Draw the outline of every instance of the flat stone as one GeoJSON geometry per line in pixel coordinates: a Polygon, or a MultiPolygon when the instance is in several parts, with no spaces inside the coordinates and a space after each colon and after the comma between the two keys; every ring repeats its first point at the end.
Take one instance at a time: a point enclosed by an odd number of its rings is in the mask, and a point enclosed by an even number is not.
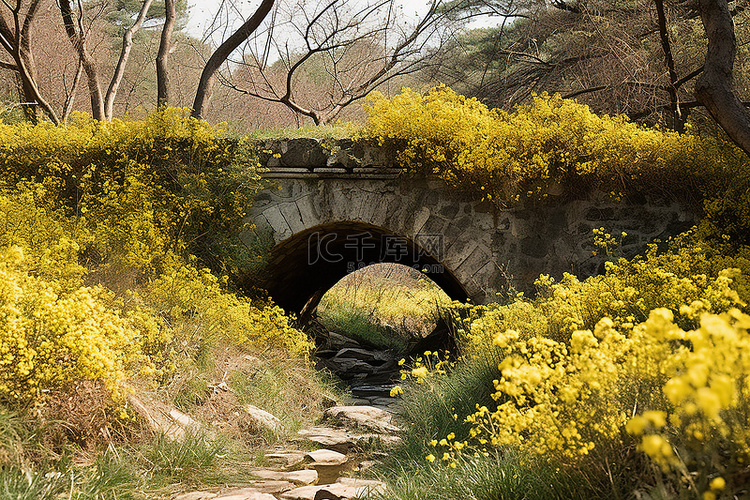
{"type": "Polygon", "coordinates": [[[386,487],[385,483],[381,481],[346,477],[342,477],[337,479],[336,483],[340,483],[348,486],[352,486],[360,488],[368,488],[372,491],[380,491],[386,487]]]}
{"type": "Polygon", "coordinates": [[[395,383],[372,384],[369,378],[360,383],[351,387],[351,391],[354,396],[361,397],[369,397],[378,396],[382,397],[389,396],[391,389],[394,387],[395,383]]]}
{"type": "Polygon", "coordinates": [[[324,487],[322,486],[304,486],[282,493],[280,496],[281,499],[286,500],[314,500],[318,491],[324,487]]]}
{"type": "Polygon", "coordinates": [[[200,427],[199,423],[188,415],[174,408],[169,411],[169,417],[181,426],[186,429],[196,430],[200,427]]]}
{"type": "Polygon", "coordinates": [[[266,429],[275,432],[280,427],[281,423],[279,419],[270,413],[255,406],[247,404],[243,406],[243,410],[249,415],[254,424],[263,429],[266,429]]]}
{"type": "Polygon", "coordinates": [[[339,349],[347,347],[357,348],[362,347],[357,341],[334,332],[328,332],[328,345],[333,349],[339,349]]]}
{"type": "Polygon", "coordinates": [[[279,497],[285,500],[350,500],[363,498],[371,491],[375,491],[374,486],[364,485],[357,486],[337,482],[332,484],[301,487],[284,493],[279,497]]]}
{"type": "Polygon", "coordinates": [[[375,372],[375,367],[367,362],[353,358],[346,358],[337,356],[329,360],[325,363],[335,372],[354,372],[370,374],[375,372]]]}
{"type": "Polygon", "coordinates": [[[334,451],[341,452],[346,452],[353,443],[352,438],[346,430],[342,429],[335,429],[324,426],[315,426],[310,428],[300,430],[297,434],[302,437],[334,451]]]}
{"type": "Polygon", "coordinates": [[[373,433],[358,433],[339,428],[332,428],[324,426],[316,426],[311,428],[299,431],[298,435],[334,451],[345,453],[354,447],[363,447],[370,448],[374,444],[380,444],[384,446],[392,446],[400,443],[401,439],[397,436],[387,434],[373,433]]]}
{"type": "Polygon", "coordinates": [[[172,441],[181,441],[185,436],[187,430],[195,430],[199,428],[200,424],[189,416],[156,400],[145,395],[141,398],[133,394],[129,394],[127,399],[130,406],[147,424],[152,431],[157,434],[162,434],[172,441]]]}
{"type": "Polygon", "coordinates": [[[356,427],[363,427],[378,432],[395,433],[400,432],[399,428],[392,424],[392,416],[388,411],[370,406],[335,406],[325,410],[324,415],[324,420],[329,419],[340,422],[345,425],[353,425],[356,427]]]}
{"type": "Polygon", "coordinates": [[[214,497],[215,500],[277,500],[274,496],[270,494],[261,492],[253,488],[243,488],[241,489],[233,490],[214,497]]]}
{"type": "Polygon", "coordinates": [[[272,494],[278,494],[295,488],[298,484],[284,480],[261,480],[261,481],[252,481],[252,489],[263,493],[272,494]]]}
{"type": "Polygon", "coordinates": [[[314,470],[303,470],[287,472],[264,470],[251,471],[253,476],[264,479],[294,483],[296,485],[310,485],[315,484],[318,480],[318,473],[314,470]]]}
{"type": "Polygon", "coordinates": [[[199,491],[190,492],[178,495],[172,500],[207,500],[216,498],[216,493],[207,492],[199,491]]]}
{"type": "Polygon", "coordinates": [[[303,463],[305,460],[306,453],[301,451],[282,451],[284,452],[265,453],[264,458],[272,462],[280,463],[283,467],[295,467],[303,463]]]}
{"type": "Polygon", "coordinates": [[[313,465],[330,466],[334,466],[341,465],[347,462],[348,458],[344,454],[334,451],[326,449],[322,449],[308,452],[305,456],[312,461],[313,465]]]}
{"type": "Polygon", "coordinates": [[[385,488],[385,484],[379,481],[353,479],[351,478],[339,478],[336,483],[325,485],[320,489],[316,493],[312,500],[345,500],[365,498],[369,494],[375,492],[382,492],[385,488]]]}

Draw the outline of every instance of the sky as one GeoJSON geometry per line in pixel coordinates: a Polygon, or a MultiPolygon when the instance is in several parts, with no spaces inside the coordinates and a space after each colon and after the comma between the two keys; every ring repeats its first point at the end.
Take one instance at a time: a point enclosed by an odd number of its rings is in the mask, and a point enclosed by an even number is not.
{"type": "MultiPolygon", "coordinates": [[[[222,0],[189,0],[189,20],[187,26],[187,31],[197,38],[202,39],[206,28],[210,23],[220,5],[222,0]]],[[[260,0],[234,0],[234,3],[239,10],[239,15],[235,17],[238,19],[238,27],[243,15],[246,18],[252,14],[260,3],[260,0]]],[[[415,15],[426,10],[427,0],[398,0],[398,4],[402,6],[406,15],[415,15]]],[[[497,24],[497,22],[490,19],[477,24],[477,26],[486,25],[497,24]]]]}

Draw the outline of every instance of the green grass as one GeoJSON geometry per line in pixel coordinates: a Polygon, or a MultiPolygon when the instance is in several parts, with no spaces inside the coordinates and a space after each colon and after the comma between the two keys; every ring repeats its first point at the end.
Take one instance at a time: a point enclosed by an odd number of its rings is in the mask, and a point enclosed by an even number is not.
{"type": "Polygon", "coordinates": [[[439,500],[450,499],[473,500],[545,500],[587,498],[587,491],[581,486],[580,478],[560,473],[554,466],[542,460],[530,461],[514,450],[504,450],[485,456],[463,458],[457,462],[457,467],[453,469],[438,461],[430,463],[424,459],[413,467],[382,471],[388,486],[384,492],[370,497],[376,500],[439,500]]]}
{"type": "Polygon", "coordinates": [[[398,406],[398,411],[402,420],[409,423],[403,435],[403,444],[392,452],[389,462],[404,463],[416,463],[424,461],[424,457],[434,451],[428,444],[430,440],[444,438],[451,432],[455,433],[457,440],[463,440],[468,434],[470,425],[463,421],[466,416],[475,412],[477,404],[491,406],[494,402],[490,395],[493,391],[492,380],[498,378],[497,360],[482,358],[471,361],[458,363],[455,369],[447,376],[433,376],[426,378],[423,384],[411,383],[404,386],[404,395],[398,406]]]}
{"type": "Polygon", "coordinates": [[[217,482],[224,482],[219,469],[220,459],[228,456],[231,451],[225,439],[214,437],[210,437],[201,432],[188,432],[183,439],[174,441],[167,439],[164,435],[160,435],[152,442],[144,446],[138,457],[143,460],[142,467],[146,469],[151,477],[151,483],[155,486],[177,483],[186,484],[209,484],[217,482]]]}

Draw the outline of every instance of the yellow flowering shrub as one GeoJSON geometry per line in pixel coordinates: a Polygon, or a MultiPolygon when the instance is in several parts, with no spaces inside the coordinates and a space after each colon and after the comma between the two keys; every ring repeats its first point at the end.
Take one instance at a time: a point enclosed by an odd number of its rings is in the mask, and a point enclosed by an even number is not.
{"type": "Polygon", "coordinates": [[[98,122],[85,115],[78,115],[65,126],[56,127],[48,123],[7,125],[0,122],[0,182],[12,187],[24,179],[43,184],[56,208],[75,218],[79,233],[78,241],[90,260],[89,265],[105,264],[157,273],[172,261],[169,251],[188,252],[196,255],[214,269],[233,272],[248,258],[253,259],[234,237],[244,228],[244,217],[254,195],[261,186],[256,161],[246,140],[230,141],[221,138],[222,130],[190,117],[187,110],[168,108],[140,120],[114,120],[110,122],[98,122]],[[91,231],[87,239],[80,231],[91,231]]]}
{"type": "Polygon", "coordinates": [[[496,332],[511,329],[517,331],[522,340],[541,335],[567,344],[575,331],[586,329],[593,330],[600,319],[606,317],[611,319],[615,327],[624,333],[631,332],[635,325],[646,320],[653,309],[665,307],[673,311],[681,325],[686,328],[693,327],[700,312],[720,313],[735,307],[744,307],[749,298],[746,275],[750,273],[750,261],[741,253],[733,257],[719,256],[706,244],[699,245],[686,237],[675,243],[669,252],[659,253],[653,245],[643,257],[606,263],[605,274],[580,280],[575,275],[565,274],[559,282],[544,274],[536,280],[537,294],[533,301],[521,298],[504,305],[474,306],[469,313],[464,313],[463,330],[458,331],[468,354],[481,355],[491,349],[496,332]],[[684,304],[690,305],[692,313],[687,314],[684,304]],[[722,266],[738,266],[724,270],[722,266]]]}
{"type": "Polygon", "coordinates": [[[631,341],[613,329],[611,320],[602,319],[594,331],[575,331],[568,344],[539,336],[520,341],[518,332],[511,330],[496,333],[493,343],[500,352],[499,378],[494,381],[494,398],[499,404],[493,412],[482,406],[475,414],[467,416],[467,421],[475,424],[469,435],[483,447],[488,443],[494,446],[516,445],[542,455],[553,455],[565,460],[575,459],[590,452],[596,444],[617,437],[626,421],[622,400],[620,369],[631,349],[631,341]]]}
{"type": "Polygon", "coordinates": [[[646,405],[638,405],[639,414],[629,420],[625,430],[639,438],[639,448],[664,469],[677,471],[694,480],[701,491],[721,489],[710,479],[717,477],[740,479],[750,462],[750,417],[748,413],[750,398],[750,317],[735,308],[721,314],[700,314],[699,327],[686,331],[675,324],[672,312],[666,309],[656,309],[638,330],[638,344],[635,358],[639,364],[637,373],[641,371],[645,361],[655,364],[667,380],[660,389],[669,404],[663,409],[651,409],[646,405]],[[658,353],[658,359],[651,359],[654,353],[658,353]]]}
{"type": "Polygon", "coordinates": [[[746,195],[750,185],[750,162],[745,154],[724,137],[698,136],[689,130],[684,134],[632,124],[625,116],[597,116],[587,106],[553,95],[535,96],[529,104],[519,106],[511,113],[487,107],[474,98],[466,98],[442,85],[422,94],[407,88],[389,100],[377,92],[371,95],[365,109],[369,119],[356,138],[375,142],[395,150],[397,163],[409,174],[436,175],[458,191],[503,207],[528,199],[538,201],[550,196],[579,196],[597,188],[616,199],[630,195],[654,194],[667,199],[681,198],[703,204],[705,215],[702,225],[705,236],[721,239],[722,235],[744,244],[750,243],[750,199],[746,195]]]}
{"type": "MultiPolygon", "coordinates": [[[[709,482],[717,477],[736,482],[747,466],[748,429],[746,396],[750,366],[747,362],[748,316],[740,310],[746,308],[747,288],[738,268],[715,271],[717,266],[735,264],[748,269],[742,252],[731,257],[716,255],[711,248],[686,237],[674,243],[670,251],[659,254],[654,247],[642,257],[607,264],[606,274],[581,281],[569,274],[558,282],[542,276],[537,284],[540,293],[532,301],[521,297],[507,305],[476,306],[461,313],[460,347],[466,360],[496,360],[495,380],[482,375],[495,404],[477,404],[475,413],[455,416],[471,427],[455,436],[435,439],[433,456],[449,464],[458,463],[462,454],[491,453],[491,448],[511,446],[579,467],[596,467],[606,450],[638,447],[669,475],[673,471],[690,480],[693,491],[715,493],[709,482]]],[[[672,484],[685,485],[678,476],[672,484]]]]}
{"type": "Polygon", "coordinates": [[[155,368],[139,349],[145,333],[135,326],[132,321],[114,305],[112,294],[100,287],[83,287],[59,295],[58,288],[42,278],[28,274],[23,268],[24,256],[21,248],[13,246],[0,250],[0,400],[9,404],[25,404],[42,401],[44,392],[82,380],[102,381],[115,396],[119,395],[120,383],[142,371],[151,372],[155,368]]]}
{"type": "Polygon", "coordinates": [[[71,290],[81,286],[86,270],[79,264],[78,257],[80,246],[74,235],[74,223],[65,217],[61,210],[54,208],[49,192],[43,185],[28,183],[19,183],[15,190],[0,191],[0,248],[19,247],[26,258],[16,264],[35,276],[44,277],[50,285],[56,287],[55,292],[71,290]]]}
{"type": "Polygon", "coordinates": [[[313,345],[306,335],[292,326],[289,318],[280,307],[269,304],[254,303],[250,300],[225,291],[219,279],[207,270],[199,270],[187,264],[162,275],[151,283],[144,298],[161,312],[181,335],[199,335],[203,338],[199,341],[189,337],[187,344],[192,345],[223,339],[241,345],[257,348],[275,347],[282,348],[295,355],[306,356],[313,345]]]}
{"type": "Polygon", "coordinates": [[[152,380],[167,376],[181,363],[180,352],[216,338],[243,345],[286,348],[293,354],[306,355],[311,344],[279,307],[247,300],[226,291],[227,279],[221,279],[186,262],[206,264],[228,274],[241,265],[237,233],[243,229],[243,219],[253,194],[260,186],[255,161],[246,143],[222,140],[220,130],[188,117],[184,111],[169,109],[142,120],[97,123],[81,114],[65,128],[44,124],[0,125],[0,401],[9,404],[43,404],[49,394],[63,392],[82,381],[102,382],[117,399],[124,381],[140,376],[152,380]]]}

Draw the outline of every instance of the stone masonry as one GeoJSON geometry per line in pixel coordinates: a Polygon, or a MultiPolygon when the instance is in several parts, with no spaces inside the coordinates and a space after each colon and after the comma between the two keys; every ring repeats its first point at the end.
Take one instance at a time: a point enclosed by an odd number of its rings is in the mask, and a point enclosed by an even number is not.
{"type": "Polygon", "coordinates": [[[275,182],[257,196],[248,218],[255,226],[243,236],[247,244],[264,237],[270,248],[268,289],[279,304],[299,311],[311,297],[324,292],[348,272],[373,262],[396,262],[420,268],[453,298],[485,303],[494,299],[497,293],[510,285],[520,291],[532,291],[534,280],[542,273],[559,278],[564,271],[587,277],[601,271],[604,256],[594,255],[593,229],[603,227],[622,241],[618,253],[627,258],[644,251],[647,244],[658,238],[665,239],[692,226],[698,215],[676,201],[644,200],[637,202],[617,202],[598,192],[585,199],[552,199],[540,206],[499,210],[486,203],[464,197],[452,191],[439,179],[412,178],[402,175],[386,151],[345,141],[323,143],[312,139],[269,141],[259,145],[262,160],[269,170],[264,176],[275,182]]]}

